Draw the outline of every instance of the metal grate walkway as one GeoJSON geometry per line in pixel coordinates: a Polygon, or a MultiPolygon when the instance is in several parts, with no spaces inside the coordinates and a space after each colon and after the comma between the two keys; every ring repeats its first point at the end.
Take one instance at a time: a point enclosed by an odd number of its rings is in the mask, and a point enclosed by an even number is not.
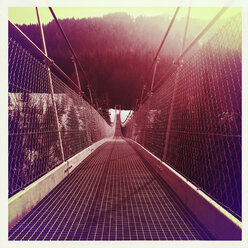
{"type": "Polygon", "coordinates": [[[104,144],[99,148],[84,161],[46,197],[21,221],[9,232],[9,240],[189,240],[213,239],[182,203],[168,186],[135,151],[130,144],[120,137],[104,144]]]}

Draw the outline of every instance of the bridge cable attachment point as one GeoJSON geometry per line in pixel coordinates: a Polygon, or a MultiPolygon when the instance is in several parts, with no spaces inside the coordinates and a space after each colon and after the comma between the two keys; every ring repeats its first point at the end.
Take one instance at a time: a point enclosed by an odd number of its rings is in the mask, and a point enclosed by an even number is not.
{"type": "Polygon", "coordinates": [[[49,67],[53,66],[54,62],[54,60],[51,60],[47,58],[45,59],[43,59],[44,64],[46,68],[51,68],[49,67]]]}
{"type": "Polygon", "coordinates": [[[184,60],[182,59],[178,61],[176,60],[173,61],[173,65],[177,67],[178,68],[183,66],[184,62],[184,60]]]}

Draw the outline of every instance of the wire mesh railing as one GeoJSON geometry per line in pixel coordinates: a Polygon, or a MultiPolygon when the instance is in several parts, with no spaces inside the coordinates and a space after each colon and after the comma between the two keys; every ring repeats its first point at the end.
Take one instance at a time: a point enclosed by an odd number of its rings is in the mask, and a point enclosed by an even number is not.
{"type": "Polygon", "coordinates": [[[152,96],[148,98],[123,128],[124,135],[139,143],[179,172],[240,219],[241,219],[241,40],[242,28],[241,21],[241,14],[234,17],[209,38],[207,42],[201,46],[199,50],[187,55],[182,65],[163,81],[162,85],[153,92],[152,96]]]}
{"type": "Polygon", "coordinates": [[[55,64],[51,65],[51,69],[49,73],[47,66],[48,57],[44,63],[44,54],[33,46],[14,25],[10,23],[9,28],[9,91],[8,95],[9,103],[9,189],[9,196],[13,195],[51,170],[60,164],[65,160],[71,157],[98,140],[113,135],[114,131],[90,104],[84,100],[70,80],[58,68],[55,64]],[[50,79],[51,76],[53,90],[51,90],[50,79]],[[62,140],[62,147],[60,143],[60,136],[62,140]]]}

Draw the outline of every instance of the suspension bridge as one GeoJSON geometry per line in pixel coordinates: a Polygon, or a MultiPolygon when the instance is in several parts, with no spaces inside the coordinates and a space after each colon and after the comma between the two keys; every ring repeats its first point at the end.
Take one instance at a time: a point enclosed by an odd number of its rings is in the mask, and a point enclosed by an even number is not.
{"type": "MultiPolygon", "coordinates": [[[[237,15],[218,26],[218,21],[228,8],[223,8],[186,48],[184,43],[179,55],[158,82],[154,82],[158,55],[172,27],[179,8],[177,8],[151,66],[153,73],[151,88],[146,96],[142,93],[140,100],[135,109],[122,123],[120,119],[121,107],[117,106],[115,112],[115,119],[112,125],[107,124],[93,103],[91,92],[89,97],[81,90],[79,80],[75,83],[49,58],[41,24],[39,20],[43,45],[42,51],[16,26],[9,21],[9,200],[8,204],[9,216],[9,240],[241,240],[242,235],[241,196],[241,21],[241,15],[237,15]],[[192,49],[201,38],[210,32],[213,25],[217,25],[217,32],[211,34],[206,42],[196,50],[192,49]]],[[[82,70],[89,86],[90,82],[53,10],[49,8],[72,52],[75,71],[82,70]]],[[[187,33],[189,13],[184,34],[184,40],[187,33]]]]}

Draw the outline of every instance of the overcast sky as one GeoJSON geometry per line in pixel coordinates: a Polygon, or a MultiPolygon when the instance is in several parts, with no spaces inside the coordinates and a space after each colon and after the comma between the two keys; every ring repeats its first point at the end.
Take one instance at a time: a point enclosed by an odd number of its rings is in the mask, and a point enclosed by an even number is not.
{"type": "MultiPolygon", "coordinates": [[[[57,17],[61,19],[74,17],[75,18],[101,17],[105,15],[110,13],[121,12],[125,12],[129,14],[134,17],[141,16],[147,16],[168,15],[173,16],[175,11],[176,7],[52,7],[57,17]]],[[[34,7],[8,7],[8,16],[10,21],[16,24],[24,24],[37,23],[37,19],[35,9],[34,7]]],[[[191,7],[191,18],[204,19],[212,19],[221,8],[219,7],[191,7]]],[[[51,21],[52,17],[47,7],[39,7],[40,18],[41,18],[43,23],[45,24],[51,21]]],[[[241,10],[241,8],[231,7],[222,18],[228,18],[234,14],[241,10]]],[[[187,8],[182,6],[179,12],[177,18],[185,17],[187,14],[187,8]]]]}

